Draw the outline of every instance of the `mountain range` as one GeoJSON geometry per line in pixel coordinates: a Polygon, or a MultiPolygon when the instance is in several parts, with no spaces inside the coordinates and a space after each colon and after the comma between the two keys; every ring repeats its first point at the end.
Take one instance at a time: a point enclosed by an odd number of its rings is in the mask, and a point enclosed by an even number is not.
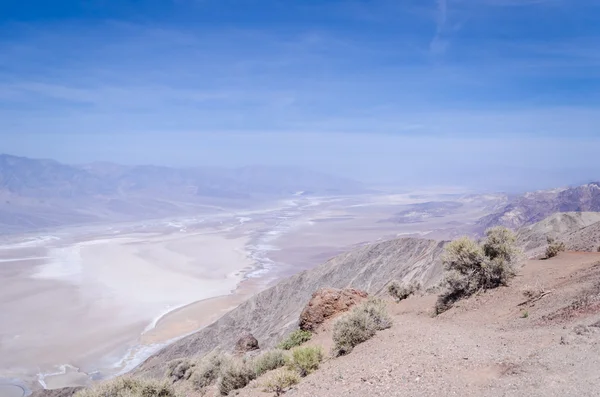
{"type": "Polygon", "coordinates": [[[197,167],[193,168],[177,168],[145,165],[130,166],[107,163],[94,163],[83,165],[68,165],[53,160],[33,159],[8,155],[0,155],[0,233],[35,230],[40,228],[107,220],[130,220],[201,212],[211,207],[228,208],[248,207],[260,202],[278,199],[296,194],[336,195],[365,192],[364,186],[356,181],[295,167],[280,167],[252,166],[237,168],[197,167]]]}
{"type": "Polygon", "coordinates": [[[499,210],[480,219],[478,223],[481,229],[499,225],[515,229],[538,222],[555,213],[564,212],[573,212],[600,211],[600,181],[579,186],[564,188],[531,192],[511,199],[508,204],[499,210]]]}

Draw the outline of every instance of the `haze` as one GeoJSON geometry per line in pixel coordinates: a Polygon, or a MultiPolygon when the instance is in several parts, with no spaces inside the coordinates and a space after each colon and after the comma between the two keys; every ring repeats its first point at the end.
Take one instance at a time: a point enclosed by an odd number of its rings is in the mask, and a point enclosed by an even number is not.
{"type": "Polygon", "coordinates": [[[541,188],[580,183],[593,179],[600,164],[599,147],[599,44],[598,3],[591,1],[540,0],[536,1],[482,0],[312,2],[183,0],[148,2],[96,1],[27,2],[5,1],[0,7],[0,152],[80,164],[94,161],[181,166],[297,165],[372,183],[405,186],[448,185],[501,190],[541,188]]]}

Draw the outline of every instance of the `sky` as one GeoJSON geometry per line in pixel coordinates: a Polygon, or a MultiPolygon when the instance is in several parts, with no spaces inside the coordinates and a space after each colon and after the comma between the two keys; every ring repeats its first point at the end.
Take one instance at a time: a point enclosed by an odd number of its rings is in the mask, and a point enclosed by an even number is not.
{"type": "Polygon", "coordinates": [[[499,189],[522,189],[581,183],[600,178],[600,0],[374,0],[370,1],[214,0],[1,0],[0,5],[0,152],[77,163],[100,161],[186,166],[298,165],[374,183],[404,185],[458,185],[499,189]]]}

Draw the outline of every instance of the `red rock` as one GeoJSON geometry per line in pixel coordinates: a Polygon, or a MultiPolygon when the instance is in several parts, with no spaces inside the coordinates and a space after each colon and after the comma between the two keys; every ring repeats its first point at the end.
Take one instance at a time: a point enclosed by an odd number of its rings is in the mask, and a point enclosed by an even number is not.
{"type": "Polygon", "coordinates": [[[367,292],[354,289],[345,289],[323,288],[317,291],[312,295],[311,299],[300,315],[299,325],[300,329],[307,331],[314,331],[316,327],[328,319],[335,316],[340,313],[348,311],[351,307],[362,301],[369,296],[367,292]]]}

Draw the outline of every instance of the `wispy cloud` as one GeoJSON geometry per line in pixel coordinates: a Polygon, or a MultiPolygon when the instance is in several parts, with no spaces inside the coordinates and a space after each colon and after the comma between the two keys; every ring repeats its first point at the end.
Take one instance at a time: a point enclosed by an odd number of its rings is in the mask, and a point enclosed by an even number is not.
{"type": "Polygon", "coordinates": [[[445,32],[446,25],[448,17],[448,5],[447,0],[437,0],[436,32],[434,37],[430,43],[430,49],[433,54],[439,54],[445,52],[448,44],[446,40],[443,36],[445,32]]]}

